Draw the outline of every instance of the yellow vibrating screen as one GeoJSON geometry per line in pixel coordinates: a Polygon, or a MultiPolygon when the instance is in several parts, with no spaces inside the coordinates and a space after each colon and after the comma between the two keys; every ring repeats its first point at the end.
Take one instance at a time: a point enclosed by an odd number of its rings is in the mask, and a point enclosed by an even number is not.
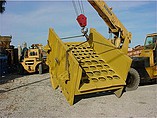
{"type": "Polygon", "coordinates": [[[85,94],[106,91],[110,91],[116,94],[117,97],[121,97],[122,93],[124,86],[125,88],[127,75],[129,71],[131,63],[131,59],[119,49],[108,40],[106,39],[94,29],[90,29],[89,40],[88,40],[84,42],[74,42],[64,43],[57,35],[54,30],[50,28],[49,31],[48,44],[44,47],[47,52],[47,62],[49,66],[49,70],[51,78],[51,82],[54,89],[60,87],[63,93],[70,105],[73,105],[75,96],[85,94]]]}

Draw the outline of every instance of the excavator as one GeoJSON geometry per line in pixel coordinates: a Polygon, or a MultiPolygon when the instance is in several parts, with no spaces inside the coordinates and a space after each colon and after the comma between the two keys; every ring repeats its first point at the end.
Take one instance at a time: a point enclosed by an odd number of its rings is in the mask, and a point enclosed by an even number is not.
{"type": "Polygon", "coordinates": [[[77,20],[82,29],[83,36],[85,37],[86,41],[82,42],[63,42],[61,38],[55,33],[54,29],[50,28],[48,37],[47,44],[44,49],[47,53],[47,62],[49,66],[49,70],[51,81],[52,87],[55,89],[60,88],[66,99],[70,105],[73,105],[76,97],[80,95],[92,93],[105,92],[110,92],[114,93],[117,97],[121,97],[124,91],[134,90],[137,89],[140,80],[138,72],[135,69],[131,68],[132,60],[127,54],[128,50],[129,43],[131,42],[132,35],[124,26],[104,1],[100,0],[87,0],[90,4],[97,12],[107,25],[110,33],[114,35],[114,38],[109,40],[103,36],[95,29],[91,27],[89,34],[86,26],[87,22],[87,18],[81,13],[77,18],[77,20]]]}

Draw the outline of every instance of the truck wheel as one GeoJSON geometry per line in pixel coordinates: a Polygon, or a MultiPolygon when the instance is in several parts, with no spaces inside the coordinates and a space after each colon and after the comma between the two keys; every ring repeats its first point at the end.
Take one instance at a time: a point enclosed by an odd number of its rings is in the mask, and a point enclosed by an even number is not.
{"type": "Polygon", "coordinates": [[[42,68],[42,64],[39,64],[39,74],[42,74],[43,69],[42,68]]]}
{"type": "Polygon", "coordinates": [[[129,91],[136,90],[138,87],[140,82],[140,78],[139,74],[134,68],[130,68],[127,78],[126,83],[126,89],[124,90],[129,91]]]}
{"type": "Polygon", "coordinates": [[[20,75],[24,75],[24,69],[22,65],[20,64],[18,68],[19,69],[19,73],[20,75]]]}

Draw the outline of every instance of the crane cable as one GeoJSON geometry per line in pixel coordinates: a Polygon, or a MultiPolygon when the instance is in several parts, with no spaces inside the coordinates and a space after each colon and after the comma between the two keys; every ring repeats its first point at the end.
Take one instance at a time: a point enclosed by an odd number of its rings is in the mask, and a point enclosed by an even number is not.
{"type": "Polygon", "coordinates": [[[82,14],[84,14],[84,9],[82,0],[80,1],[78,0],[79,7],[82,14]]]}
{"type": "Polygon", "coordinates": [[[87,36],[88,28],[85,29],[85,28],[87,24],[87,18],[84,14],[84,8],[82,0],[78,0],[77,3],[78,1],[78,6],[81,12],[81,14],[78,14],[78,10],[76,4],[74,0],[72,0],[73,5],[75,12],[77,16],[77,19],[76,19],[79,24],[82,28],[81,31],[86,38],[88,39],[88,34],[87,36]]]}
{"type": "Polygon", "coordinates": [[[78,12],[76,5],[74,0],[72,0],[72,3],[77,17],[79,15],[78,12]]]}
{"type": "Polygon", "coordinates": [[[79,12],[78,11],[80,10],[81,13],[84,14],[85,12],[84,12],[84,6],[83,6],[83,3],[82,0],[80,1],[79,0],[76,2],[76,1],[72,0],[72,4],[73,4],[74,10],[75,10],[76,16],[78,16],[79,15],[79,12]],[[77,5],[76,4],[78,4],[78,6],[79,8],[77,8],[77,5]],[[80,9],[78,10],[78,9],[80,9]]]}
{"type": "Polygon", "coordinates": [[[85,16],[84,6],[83,5],[83,1],[81,0],[81,2],[83,13],[85,16]]]}

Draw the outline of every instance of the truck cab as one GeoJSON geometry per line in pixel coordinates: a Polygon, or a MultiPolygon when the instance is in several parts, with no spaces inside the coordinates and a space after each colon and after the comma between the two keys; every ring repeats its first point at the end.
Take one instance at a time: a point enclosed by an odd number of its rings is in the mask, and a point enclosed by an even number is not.
{"type": "Polygon", "coordinates": [[[157,33],[152,33],[154,34],[148,34],[146,38],[144,46],[144,50],[142,52],[140,56],[147,56],[147,53],[149,53],[153,56],[149,57],[153,59],[149,59],[152,61],[150,62],[152,66],[157,64],[157,33]]]}
{"type": "Polygon", "coordinates": [[[148,34],[146,37],[143,50],[142,50],[140,55],[138,56],[140,57],[133,57],[133,60],[132,67],[136,69],[140,75],[141,81],[142,82],[143,80],[147,82],[150,81],[155,80],[156,82],[157,76],[157,33],[151,33],[153,34],[148,34]]]}

